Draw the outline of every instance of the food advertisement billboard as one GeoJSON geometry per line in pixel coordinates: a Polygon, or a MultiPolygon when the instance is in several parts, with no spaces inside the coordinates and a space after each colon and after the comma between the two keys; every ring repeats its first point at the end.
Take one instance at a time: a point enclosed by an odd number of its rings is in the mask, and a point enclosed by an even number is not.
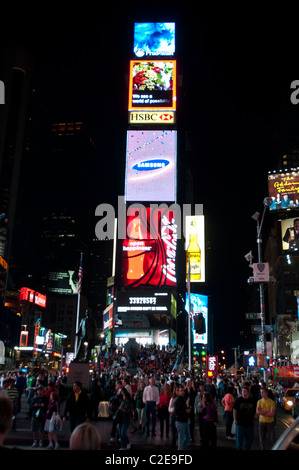
{"type": "Polygon", "coordinates": [[[177,286],[176,270],[177,225],[175,219],[175,212],[169,209],[159,209],[151,207],[141,207],[136,211],[132,211],[132,215],[127,215],[127,237],[123,242],[122,250],[123,274],[123,283],[124,287],[156,286],[177,286]]]}
{"type": "Polygon", "coordinates": [[[139,202],[143,201],[152,202],[171,202],[176,202],[176,166],[177,144],[177,131],[144,131],[127,131],[126,167],[125,186],[125,197],[126,201],[139,202]]]}
{"type": "Polygon", "coordinates": [[[282,210],[299,207],[299,173],[298,169],[293,171],[280,173],[273,173],[268,175],[268,189],[269,195],[272,199],[272,203],[269,209],[272,210],[282,210]]]}
{"type": "Polygon", "coordinates": [[[151,61],[145,60],[130,60],[129,85],[129,90],[128,111],[134,111],[138,110],[143,111],[147,110],[152,111],[162,110],[169,111],[176,111],[176,60],[155,60],[151,61]]]}
{"type": "Polygon", "coordinates": [[[150,22],[148,23],[134,23],[134,37],[133,48],[135,56],[139,58],[146,57],[169,56],[173,56],[175,52],[175,22],[150,22]]]}

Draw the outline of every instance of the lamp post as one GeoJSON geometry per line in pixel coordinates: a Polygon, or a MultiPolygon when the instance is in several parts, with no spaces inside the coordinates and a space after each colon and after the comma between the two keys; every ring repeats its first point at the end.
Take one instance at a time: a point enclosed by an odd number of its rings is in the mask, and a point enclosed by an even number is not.
{"type": "MultiPolygon", "coordinates": [[[[266,334],[265,315],[264,292],[264,283],[260,281],[259,285],[260,303],[261,329],[261,334],[262,352],[264,360],[264,380],[267,384],[267,370],[266,355],[267,351],[266,342],[266,334]]],[[[257,235],[258,257],[258,263],[262,263],[262,242],[261,233],[266,209],[272,204],[272,198],[266,197],[263,202],[264,208],[261,220],[259,223],[259,218],[260,214],[257,212],[251,217],[256,220],[257,226],[257,235]]]]}

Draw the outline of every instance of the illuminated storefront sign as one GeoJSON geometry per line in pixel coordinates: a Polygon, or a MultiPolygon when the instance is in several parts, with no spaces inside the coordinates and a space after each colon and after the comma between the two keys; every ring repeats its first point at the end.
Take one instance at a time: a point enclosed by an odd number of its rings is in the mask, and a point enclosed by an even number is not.
{"type": "Polygon", "coordinates": [[[218,373],[218,356],[216,355],[208,355],[207,358],[207,376],[209,377],[213,377],[213,376],[217,377],[218,373]]]}
{"type": "Polygon", "coordinates": [[[143,61],[132,60],[130,63],[129,88],[129,93],[128,110],[131,111],[163,111],[176,111],[176,60],[165,60],[143,61]]]}
{"type": "Polygon", "coordinates": [[[176,265],[177,229],[174,211],[168,209],[154,209],[151,207],[140,207],[138,213],[127,217],[127,237],[123,243],[123,282],[125,287],[135,287],[144,285],[161,286],[177,286],[176,273],[176,265]]]}
{"type": "Polygon", "coordinates": [[[20,304],[23,301],[28,301],[42,307],[46,307],[46,296],[28,288],[24,287],[20,290],[19,296],[19,300],[20,304]]]}
{"type": "Polygon", "coordinates": [[[152,23],[134,23],[134,39],[133,48],[135,56],[140,58],[142,57],[173,56],[175,52],[175,22],[168,22],[156,23],[150,22],[152,23]]]}
{"type": "Polygon", "coordinates": [[[138,131],[127,131],[127,151],[126,164],[125,187],[125,197],[126,201],[146,201],[150,202],[157,201],[176,201],[176,165],[177,143],[177,135],[176,131],[138,131]]]}

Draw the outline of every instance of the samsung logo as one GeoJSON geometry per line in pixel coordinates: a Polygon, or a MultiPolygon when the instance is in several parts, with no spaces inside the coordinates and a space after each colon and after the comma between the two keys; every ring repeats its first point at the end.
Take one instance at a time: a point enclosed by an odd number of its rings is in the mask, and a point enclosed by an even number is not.
{"type": "Polygon", "coordinates": [[[145,171],[152,170],[161,169],[165,167],[170,163],[168,160],[164,159],[160,159],[156,160],[149,160],[143,161],[138,163],[133,166],[133,170],[141,171],[145,171]]]}

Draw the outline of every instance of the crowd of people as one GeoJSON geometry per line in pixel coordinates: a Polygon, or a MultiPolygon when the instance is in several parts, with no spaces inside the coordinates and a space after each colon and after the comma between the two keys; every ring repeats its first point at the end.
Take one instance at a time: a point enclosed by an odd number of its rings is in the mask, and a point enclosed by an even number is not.
{"type": "Polygon", "coordinates": [[[122,348],[114,347],[101,353],[98,362],[98,367],[92,375],[89,390],[85,389],[80,382],[74,382],[71,389],[66,384],[66,374],[49,373],[45,371],[36,374],[19,372],[15,373],[3,373],[0,379],[0,396],[11,401],[14,418],[20,411],[22,393],[26,393],[33,436],[33,447],[43,446],[45,434],[48,438],[48,449],[59,448],[57,433],[62,422],[69,421],[71,438],[69,448],[100,448],[99,426],[95,426],[90,422],[98,420],[99,403],[103,400],[108,401],[111,420],[111,442],[119,440],[122,450],[130,449],[130,433],[143,433],[145,438],[149,436],[155,437],[158,431],[161,438],[168,440],[172,450],[185,450],[189,444],[195,441],[195,429],[199,428],[200,446],[204,449],[215,449],[217,445],[217,428],[220,411],[225,419],[225,438],[236,440],[236,448],[250,450],[252,446],[255,420],[259,420],[259,434],[261,449],[265,449],[265,439],[267,435],[272,445],[274,441],[275,399],[265,383],[260,383],[254,379],[243,377],[239,380],[225,377],[207,378],[204,374],[192,373],[184,368],[184,362],[179,363],[180,349],[175,347],[159,348],[153,345],[147,347],[141,347],[138,353],[137,367],[133,375],[126,367],[126,355],[122,348]],[[57,418],[53,426],[53,414],[57,418]]]}

